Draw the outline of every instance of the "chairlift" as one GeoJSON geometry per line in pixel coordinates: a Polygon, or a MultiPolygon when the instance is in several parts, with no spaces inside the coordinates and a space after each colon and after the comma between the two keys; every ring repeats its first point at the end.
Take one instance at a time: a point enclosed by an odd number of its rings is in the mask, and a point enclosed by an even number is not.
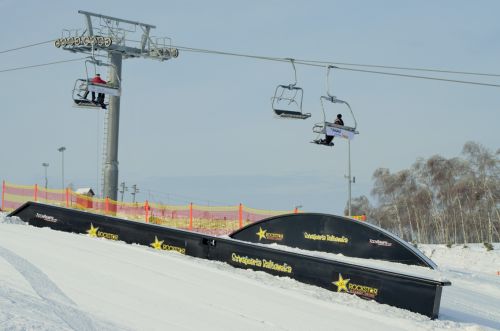
{"type": "Polygon", "coordinates": [[[96,71],[95,66],[112,66],[111,64],[103,63],[102,61],[96,60],[92,57],[91,60],[85,60],[86,78],[81,78],[76,80],[73,89],[72,98],[76,107],[91,108],[107,108],[109,96],[121,96],[120,82],[117,76],[115,80],[108,81],[108,84],[103,84],[93,83],[91,77],[89,76],[88,63],[93,64],[95,73],[96,71]],[[100,94],[104,94],[105,99],[101,102],[94,102],[86,98],[90,92],[100,94]]]}
{"type": "Polygon", "coordinates": [[[274,96],[271,98],[272,102],[272,108],[275,114],[281,118],[302,119],[307,119],[312,115],[309,113],[303,113],[302,108],[303,93],[303,89],[296,86],[297,82],[297,74],[294,62],[294,59],[289,59],[293,67],[295,80],[294,84],[284,85],[278,85],[275,90],[274,96]]]}
{"type": "MultiPolygon", "coordinates": [[[[74,102],[74,106],[84,108],[103,108],[101,104],[88,99],[86,95],[90,91],[88,87],[89,85],[89,80],[85,79],[77,79],[74,84],[72,96],[74,102]]],[[[107,108],[108,103],[104,100],[104,106],[107,108]]]]}
{"type": "MultiPolygon", "coordinates": [[[[329,81],[330,69],[335,68],[334,66],[327,66],[327,76],[326,80],[327,86],[327,96],[321,96],[320,99],[323,115],[323,122],[317,123],[313,126],[313,132],[320,134],[324,134],[330,136],[337,136],[345,138],[350,140],[353,139],[355,134],[360,134],[357,130],[357,122],[353,112],[348,102],[341,100],[330,94],[330,85],[329,81]],[[325,107],[325,103],[338,104],[343,104],[348,108],[352,118],[354,126],[340,125],[327,121],[326,110],[333,107],[325,107]]],[[[316,143],[319,140],[315,140],[316,143]]]]}

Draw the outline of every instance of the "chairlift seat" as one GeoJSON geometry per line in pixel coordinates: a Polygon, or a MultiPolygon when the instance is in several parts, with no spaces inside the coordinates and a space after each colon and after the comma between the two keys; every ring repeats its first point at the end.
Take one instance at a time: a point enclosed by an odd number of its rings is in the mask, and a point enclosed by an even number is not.
{"type": "Polygon", "coordinates": [[[277,116],[281,118],[300,119],[306,119],[312,116],[310,113],[303,113],[302,111],[303,89],[292,84],[290,85],[277,85],[274,96],[271,98],[272,102],[272,108],[274,112],[277,116]]]}
{"type": "Polygon", "coordinates": [[[285,118],[302,119],[306,119],[310,117],[311,117],[311,113],[304,113],[296,111],[287,110],[279,109],[274,109],[275,114],[280,117],[285,118]]]}

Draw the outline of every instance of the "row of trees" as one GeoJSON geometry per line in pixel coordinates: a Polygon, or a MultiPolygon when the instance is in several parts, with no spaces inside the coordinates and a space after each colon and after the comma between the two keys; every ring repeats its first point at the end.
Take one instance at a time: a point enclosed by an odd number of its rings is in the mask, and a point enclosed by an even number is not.
{"type": "Polygon", "coordinates": [[[377,201],[373,206],[365,195],[352,200],[352,214],[359,215],[365,213],[371,221],[408,241],[423,243],[445,243],[500,242],[500,149],[493,153],[476,143],[468,142],[464,145],[461,157],[447,159],[437,154],[427,159],[418,159],[410,168],[394,173],[385,168],[378,168],[373,175],[374,184],[371,194],[377,201]]]}

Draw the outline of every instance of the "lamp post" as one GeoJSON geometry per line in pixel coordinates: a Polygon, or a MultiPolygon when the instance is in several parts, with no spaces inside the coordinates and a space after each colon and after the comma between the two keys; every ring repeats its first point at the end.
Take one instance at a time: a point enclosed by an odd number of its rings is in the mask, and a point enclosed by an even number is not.
{"type": "Polygon", "coordinates": [[[49,165],[48,163],[42,163],[43,168],[44,166],[45,174],[45,190],[47,190],[48,184],[47,169],[49,165]]]}
{"type": "Polygon", "coordinates": [[[62,146],[59,149],[58,147],[58,151],[61,152],[62,158],[62,188],[64,191],[65,186],[64,181],[64,152],[66,149],[66,147],[62,146]]]}
{"type": "Polygon", "coordinates": [[[44,166],[45,174],[45,201],[47,201],[47,194],[48,182],[47,171],[49,164],[44,162],[45,163],[42,163],[43,168],[44,166]]]}

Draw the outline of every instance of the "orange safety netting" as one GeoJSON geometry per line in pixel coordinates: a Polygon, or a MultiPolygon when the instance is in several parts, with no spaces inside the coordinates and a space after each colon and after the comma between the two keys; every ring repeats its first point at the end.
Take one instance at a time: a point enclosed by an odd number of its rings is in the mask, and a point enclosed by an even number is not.
{"type": "Polygon", "coordinates": [[[246,207],[242,204],[235,206],[204,206],[192,204],[184,205],[165,205],[146,202],[121,202],[108,199],[101,199],[84,195],[78,194],[69,189],[64,190],[46,189],[37,185],[29,186],[24,186],[3,182],[2,187],[1,209],[5,211],[12,211],[28,201],[32,201],[44,203],[129,219],[139,221],[146,222],[215,235],[226,235],[244,226],[262,219],[277,215],[290,213],[293,211],[279,211],[263,210],[246,207]]]}

